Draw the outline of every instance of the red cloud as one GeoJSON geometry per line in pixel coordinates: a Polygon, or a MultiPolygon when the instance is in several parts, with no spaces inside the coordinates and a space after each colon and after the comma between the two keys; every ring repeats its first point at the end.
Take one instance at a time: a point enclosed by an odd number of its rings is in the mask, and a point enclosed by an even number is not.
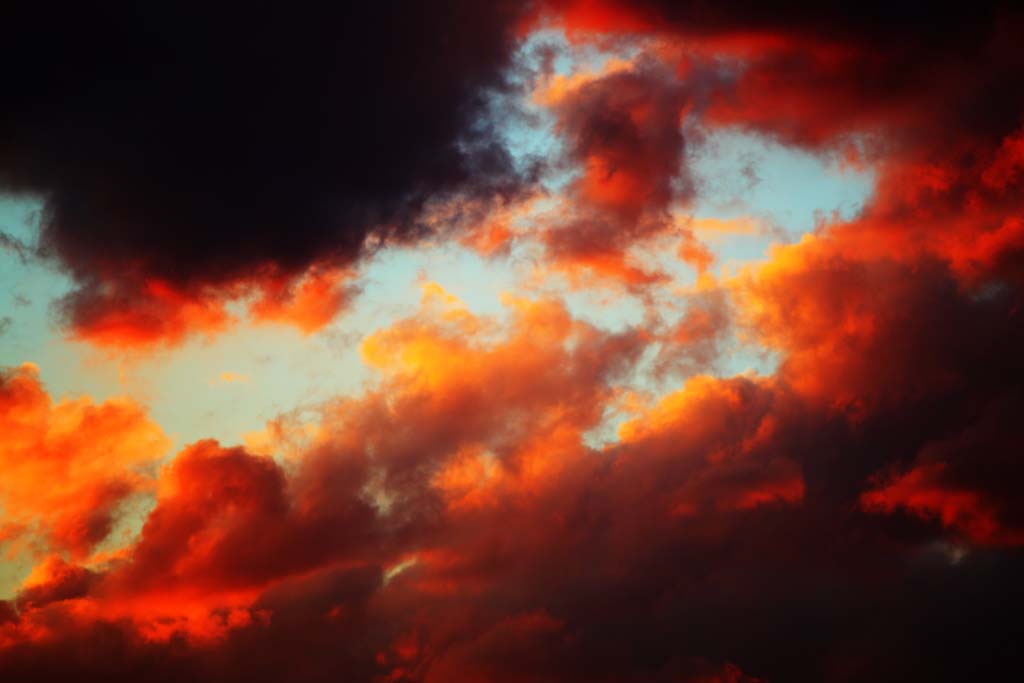
{"type": "MultiPolygon", "coordinates": [[[[573,281],[582,282],[595,277],[636,290],[667,279],[663,273],[647,269],[627,253],[631,246],[678,229],[673,223],[670,211],[674,203],[685,203],[692,198],[693,187],[683,160],[685,149],[681,127],[683,115],[691,103],[686,85],[669,66],[650,56],[634,62],[613,62],[607,72],[580,79],[556,79],[543,98],[557,115],[557,131],[565,140],[569,162],[579,168],[579,175],[569,187],[565,214],[543,235],[550,267],[568,274],[573,281]]],[[[710,253],[700,247],[688,231],[680,232],[685,241],[680,255],[703,270],[709,263],[710,253]]]]}
{"type": "Polygon", "coordinates": [[[98,280],[73,292],[61,302],[71,337],[103,347],[121,350],[146,350],[161,346],[177,346],[193,336],[215,337],[238,324],[238,317],[230,311],[233,304],[245,306],[252,322],[290,324],[305,334],[313,333],[329,324],[346,309],[358,289],[351,283],[353,274],[346,270],[317,265],[302,273],[290,274],[264,268],[258,275],[219,285],[184,286],[151,277],[128,281],[123,273],[114,278],[98,280]]]}
{"type": "Polygon", "coordinates": [[[1016,421],[1023,406],[1019,393],[997,400],[981,408],[976,419],[960,432],[925,445],[904,473],[896,470],[877,478],[877,488],[864,492],[860,501],[867,510],[891,513],[901,508],[925,519],[934,519],[971,542],[983,545],[1024,545],[1024,510],[1016,494],[1019,442],[1016,421]]]}

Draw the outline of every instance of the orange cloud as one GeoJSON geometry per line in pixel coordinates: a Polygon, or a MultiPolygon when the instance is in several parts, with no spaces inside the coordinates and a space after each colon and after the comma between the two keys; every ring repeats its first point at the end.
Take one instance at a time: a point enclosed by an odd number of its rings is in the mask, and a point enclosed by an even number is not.
{"type": "MultiPolygon", "coordinates": [[[[603,423],[654,336],[639,328],[612,333],[576,319],[559,300],[506,297],[507,320],[476,315],[438,284],[425,282],[420,312],[367,336],[361,351],[381,380],[364,394],[327,403],[316,428],[284,418],[264,435],[261,450],[272,454],[280,437],[287,462],[206,441],[187,446],[160,474],[156,503],[135,543],[116,559],[88,568],[49,562],[23,588],[14,615],[2,626],[0,660],[30,643],[64,643],[97,629],[115,629],[131,646],[119,658],[170,647],[218,654],[244,670],[252,653],[268,650],[291,662],[298,653],[266,645],[302,641],[302,656],[364,673],[367,680],[532,679],[591,680],[609,665],[592,654],[609,651],[622,662],[622,681],[646,658],[633,649],[635,624],[656,621],[672,634],[718,642],[739,627],[763,634],[777,628],[776,600],[792,605],[813,585],[854,585],[857,600],[890,599],[904,590],[900,558],[863,511],[935,513],[933,489],[962,492],[941,501],[946,527],[996,548],[1014,541],[1015,499],[993,487],[1014,477],[1008,448],[1001,476],[966,483],[967,453],[996,451],[995,444],[1012,444],[1012,401],[964,438],[926,457],[948,464],[926,478],[879,480],[880,499],[861,498],[870,476],[893,457],[878,444],[917,445],[935,421],[934,396],[959,407],[957,374],[984,384],[997,380],[967,373],[984,347],[955,342],[963,329],[983,330],[977,307],[948,270],[933,264],[909,278],[906,264],[847,249],[844,230],[776,250],[771,261],[721,288],[709,282],[675,331],[682,346],[715,334],[717,297],[732,294],[748,332],[785,355],[775,377],[697,377],[650,405],[635,405],[615,444],[590,446],[586,434],[603,423]],[[939,325],[911,314],[942,299],[958,323],[942,338],[939,325]],[[929,353],[910,335],[944,341],[929,353]],[[720,621],[721,613],[742,608],[746,619],[720,621]],[[910,422],[904,434],[892,428],[896,417],[910,422]],[[908,489],[928,489],[922,498],[903,495],[908,489]],[[959,470],[948,482],[934,473],[959,470]]],[[[650,668],[648,680],[754,680],[735,667],[690,662],[702,647],[679,648],[675,639],[650,668]]],[[[826,615],[844,605],[832,596],[821,608],[826,615]]]]}
{"type": "Polygon", "coordinates": [[[553,73],[544,75],[538,82],[531,97],[536,103],[546,107],[556,107],[575,94],[580,88],[589,83],[613,74],[631,71],[635,67],[635,63],[631,60],[614,57],[605,61],[599,69],[578,71],[568,75],[553,73]]]}
{"type": "MultiPolygon", "coordinates": [[[[674,515],[693,515],[707,509],[748,509],[762,504],[802,502],[804,486],[799,464],[778,448],[779,431],[778,418],[770,413],[776,390],[769,383],[738,379],[726,381],[699,376],[688,380],[683,389],[666,397],[649,410],[621,425],[619,432],[625,453],[637,453],[640,458],[674,457],[680,459],[665,467],[675,469],[681,485],[668,492],[667,509],[674,515]]],[[[626,460],[620,464],[625,470],[645,467],[626,460]]]]}
{"type": "Polygon", "coordinates": [[[121,504],[151,486],[151,469],[169,446],[169,440],[138,404],[128,398],[116,398],[97,404],[87,397],[54,401],[47,394],[34,367],[28,364],[0,375],[0,468],[5,474],[0,480],[0,506],[8,523],[15,523],[39,542],[40,548],[68,552],[81,559],[109,534],[121,504]]]}
{"type": "Polygon", "coordinates": [[[272,322],[292,325],[306,335],[314,333],[329,324],[348,306],[359,289],[352,284],[353,274],[346,270],[314,267],[297,278],[269,278],[259,283],[260,295],[249,307],[250,314],[256,322],[272,322]]]}

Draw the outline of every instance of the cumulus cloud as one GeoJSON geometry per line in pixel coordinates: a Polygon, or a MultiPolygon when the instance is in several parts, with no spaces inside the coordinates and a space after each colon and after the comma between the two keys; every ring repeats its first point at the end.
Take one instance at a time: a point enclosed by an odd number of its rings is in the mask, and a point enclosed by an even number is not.
{"type": "Polygon", "coordinates": [[[35,367],[27,364],[0,374],[0,432],[3,436],[0,458],[5,475],[0,483],[0,500],[6,524],[21,530],[11,538],[39,551],[63,551],[82,559],[110,533],[122,503],[152,486],[152,467],[171,445],[158,425],[150,420],[143,408],[130,399],[113,399],[97,404],[88,397],[55,401],[44,390],[35,367]]]}

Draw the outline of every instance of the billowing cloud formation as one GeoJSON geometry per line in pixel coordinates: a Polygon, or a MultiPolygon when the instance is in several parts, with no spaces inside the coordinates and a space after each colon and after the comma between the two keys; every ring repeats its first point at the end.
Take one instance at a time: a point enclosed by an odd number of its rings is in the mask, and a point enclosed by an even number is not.
{"type": "MultiPolygon", "coordinates": [[[[964,349],[939,350],[912,369],[923,377],[939,369],[935,382],[889,387],[885,372],[850,383],[851,370],[894,363],[887,333],[918,306],[895,299],[903,314],[867,332],[836,325],[821,383],[801,384],[801,362],[784,365],[777,378],[697,378],[622,424],[619,442],[598,451],[585,445],[585,434],[599,424],[620,380],[647,343],[637,330],[612,335],[572,319],[558,302],[511,300],[511,325],[473,315],[440,288],[426,284],[422,312],[366,339],[362,353],[383,375],[377,390],[327,405],[314,431],[284,419],[271,429],[287,456],[284,462],[209,441],[186,447],[161,475],[157,501],[136,544],[119,557],[92,570],[51,561],[23,589],[5,626],[0,666],[14,675],[88,670],[108,676],[152,666],[169,677],[278,678],[303,660],[302,677],[322,681],[343,674],[370,680],[750,680],[841,680],[895,670],[900,676],[990,667],[997,661],[985,624],[1020,607],[1002,591],[1017,551],[985,549],[1016,544],[1012,498],[996,488],[1016,473],[1008,450],[996,478],[909,478],[981,503],[986,526],[978,527],[971,508],[949,518],[916,503],[905,522],[890,524],[876,513],[905,506],[906,478],[888,469],[970,458],[963,446],[983,437],[990,446],[1014,432],[992,427],[1013,413],[1013,404],[1002,403],[975,428],[967,404],[1017,382],[1010,364],[990,378],[956,371],[964,349]],[[955,596],[924,631],[910,631],[937,590],[955,596]],[[948,445],[927,445],[952,427],[952,415],[967,427],[948,445]],[[959,651],[935,658],[944,638],[957,638],[959,651]],[[815,655],[793,658],[794,641],[815,655]],[[873,615],[884,606],[890,611],[883,625],[873,615]],[[905,646],[895,653],[887,643],[899,636],[905,646]]],[[[789,248],[802,259],[792,270],[761,268],[744,287],[751,298],[811,271],[821,245],[812,241],[789,248]]],[[[812,353],[829,332],[765,337],[791,346],[791,359],[812,353]]],[[[794,282],[794,295],[803,305],[849,296],[794,282]]],[[[1000,305],[953,293],[959,305],[984,319],[1000,305]]],[[[940,267],[934,276],[907,280],[910,288],[930,289],[954,276],[940,267]]],[[[751,324],[771,331],[771,322],[750,302],[751,324]]]]}
{"type": "MultiPolygon", "coordinates": [[[[153,507],[136,541],[114,557],[48,559],[0,612],[0,672],[14,680],[77,678],[119,679],[590,682],[1001,680],[1016,666],[1024,526],[1019,496],[1024,329],[1021,316],[1024,178],[1019,150],[1024,110],[1012,78],[1021,50],[1005,39],[1014,17],[980,8],[971,21],[939,14],[918,31],[915,11],[871,9],[854,17],[820,7],[774,12],[692,4],[551,3],[580,32],[647,32],[747,61],[707,110],[707,125],[742,125],[819,152],[851,149],[879,175],[878,190],[857,217],[832,222],[708,291],[676,327],[672,363],[702,364],[714,354],[715,331],[730,324],[780,358],[772,376],[694,377],[656,401],[627,396],[626,381],[659,336],[637,326],[613,333],[575,318],[559,300],[508,298],[509,323],[473,314],[442,289],[427,284],[421,311],[367,337],[361,353],[381,378],[362,395],[329,402],[311,426],[301,415],[281,417],[248,449],[202,440],[183,449],[160,475],[153,507]],[[971,107],[937,107],[965,89],[974,96],[971,107]],[[939,36],[960,42],[955,56],[937,50],[939,36]],[[619,438],[598,444],[612,422],[619,438]]],[[[623,145],[626,192],[610,192],[607,174],[578,180],[568,198],[598,216],[638,218],[660,209],[666,163],[649,161],[643,145],[623,145]]],[[[574,149],[601,162],[621,153],[610,136],[574,149]]],[[[621,92],[647,103],[649,82],[630,79],[621,92]]],[[[622,113],[603,104],[616,92],[597,89],[598,112],[622,113]]]]}
{"type": "Polygon", "coordinates": [[[557,131],[565,138],[570,165],[579,167],[579,174],[567,192],[570,204],[563,219],[549,231],[545,238],[548,255],[556,269],[566,271],[575,281],[595,275],[636,289],[666,277],[631,261],[627,252],[631,245],[669,231],[672,226],[670,210],[674,202],[689,200],[693,190],[683,162],[685,149],[681,128],[683,112],[691,102],[683,83],[668,66],[650,57],[636,63],[613,64],[609,72],[568,84],[563,77],[547,87],[544,97],[557,113],[557,131]]]}
{"type": "MultiPolygon", "coordinates": [[[[400,238],[418,233],[418,215],[426,200],[456,194],[479,198],[517,192],[520,181],[508,154],[493,138],[487,118],[487,89],[502,90],[502,69],[510,60],[518,2],[477,3],[452,0],[425,7],[366,4],[327,8],[142,8],[131,2],[50,12],[26,1],[5,9],[4,24],[16,28],[0,49],[6,114],[0,128],[0,189],[43,197],[41,247],[74,277],[79,286],[65,302],[72,332],[110,344],[114,335],[126,345],[154,339],[176,342],[188,329],[207,334],[223,324],[222,301],[238,283],[257,279],[264,271],[287,282],[310,269],[348,266],[362,251],[369,232],[400,238]]],[[[300,327],[307,330],[325,311],[296,315],[300,327]]]]}
{"type": "Polygon", "coordinates": [[[54,563],[20,593],[17,618],[5,628],[9,664],[67,638],[88,638],[102,623],[144,649],[180,636],[195,645],[269,636],[293,620],[303,629],[322,628],[335,633],[367,631],[367,641],[331,665],[320,661],[317,679],[335,665],[404,678],[503,677],[519,656],[555,639],[518,666],[531,677],[560,662],[560,648],[587,634],[572,606],[549,615],[563,581],[550,571],[563,560],[570,577],[592,562],[593,576],[636,580],[631,558],[654,532],[683,526],[698,513],[728,520],[755,510],[798,505],[802,497],[801,475],[794,460],[762,451],[773,430],[771,387],[752,380],[698,380],[624,427],[621,454],[595,452],[583,445],[583,434],[599,423],[615,379],[637,359],[643,338],[633,331],[610,335],[575,320],[556,302],[509,300],[514,319],[507,330],[470,313],[436,287],[427,286],[423,312],[367,339],[363,353],[384,375],[379,391],[327,406],[319,429],[287,464],[208,441],[185,448],[160,476],[157,500],[136,544],[119,558],[92,572],[54,563]],[[541,601],[538,607],[504,594],[516,584],[541,601]],[[616,520],[619,508],[645,511],[616,520]],[[596,542],[613,554],[594,556],[596,542]]]}
{"type": "Polygon", "coordinates": [[[39,551],[65,551],[81,559],[110,533],[121,504],[151,486],[152,465],[170,446],[161,429],[131,399],[112,399],[97,405],[87,397],[53,401],[40,383],[36,368],[28,364],[0,375],[0,467],[4,472],[0,485],[0,504],[7,533],[0,533],[0,542],[16,543],[39,551]]]}

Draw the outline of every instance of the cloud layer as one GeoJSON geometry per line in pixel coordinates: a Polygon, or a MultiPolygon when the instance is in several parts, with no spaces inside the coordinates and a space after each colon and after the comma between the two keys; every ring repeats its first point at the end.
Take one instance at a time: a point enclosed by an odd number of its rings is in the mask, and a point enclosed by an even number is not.
{"type": "MultiPolygon", "coordinates": [[[[165,438],[136,403],[51,400],[30,367],[8,372],[0,386],[1,463],[23,475],[0,483],[6,545],[31,532],[36,567],[13,600],[0,604],[0,672],[12,680],[351,680],[442,683],[983,680],[1004,677],[1015,662],[1024,560],[1024,506],[1020,503],[1024,253],[1024,102],[1015,81],[1024,53],[1011,37],[1021,18],[1006,9],[980,7],[969,17],[873,3],[854,14],[790,2],[780,11],[702,3],[548,2],[522,13],[456,8],[392,19],[371,9],[333,24],[281,23],[280,38],[311,35],[310,43],[285,60],[258,30],[237,39],[248,51],[228,54],[218,32],[201,36],[197,55],[127,103],[94,68],[133,69],[105,53],[79,67],[117,105],[152,107],[171,97],[202,126],[177,139],[177,118],[157,116],[149,129],[117,107],[62,127],[42,116],[32,122],[91,144],[7,143],[18,161],[47,152],[4,177],[10,186],[53,193],[43,237],[86,292],[115,293],[144,281],[171,299],[260,277],[259,316],[318,322],[334,304],[318,263],[350,266],[369,230],[384,224],[404,236],[429,195],[488,196],[510,180],[511,165],[479,124],[483,88],[499,84],[517,35],[554,21],[576,41],[627,41],[647,56],[564,88],[549,103],[573,176],[561,201],[572,219],[540,226],[543,266],[587,269],[618,285],[630,281],[626,250],[669,229],[671,207],[692,200],[680,117],[696,116],[698,128],[735,126],[875,170],[878,188],[856,217],[824,219],[815,232],[730,276],[704,280],[674,328],[650,319],[612,331],[578,318],[558,296],[505,297],[505,317],[479,315],[429,281],[418,311],[365,337],[360,352],[378,378],[364,393],[328,401],[315,416],[282,414],[242,447],[206,440],[188,445],[153,473],[165,438]],[[731,333],[779,357],[777,372],[720,377],[703,374],[731,333]],[[122,500],[146,490],[153,501],[137,536],[115,551],[99,552],[122,500]],[[635,393],[630,378],[650,357],[689,376],[659,398],[635,393]],[[124,184],[146,154],[188,156],[220,136],[232,130],[209,164],[174,165],[124,184]],[[285,312],[267,275],[310,273],[285,312]],[[173,88],[209,62],[228,71],[199,76],[210,110],[173,88]],[[295,136],[272,135],[257,164],[248,142],[280,119],[295,136]],[[279,229],[298,209],[310,222],[286,248],[279,229]],[[382,33],[407,39],[392,57],[374,49],[382,33]],[[272,96],[311,96],[318,106],[291,108],[272,96]],[[118,244],[110,253],[90,244],[98,234],[118,244]],[[309,170],[266,176],[285,161],[309,170]],[[104,137],[127,120],[126,139],[104,137]],[[109,172],[83,176],[89,159],[109,172]]],[[[19,97],[62,72],[45,56],[37,73],[16,83],[19,97]]],[[[174,16],[150,29],[175,45],[174,16]]],[[[144,41],[158,55],[168,42],[144,41]]]]}

